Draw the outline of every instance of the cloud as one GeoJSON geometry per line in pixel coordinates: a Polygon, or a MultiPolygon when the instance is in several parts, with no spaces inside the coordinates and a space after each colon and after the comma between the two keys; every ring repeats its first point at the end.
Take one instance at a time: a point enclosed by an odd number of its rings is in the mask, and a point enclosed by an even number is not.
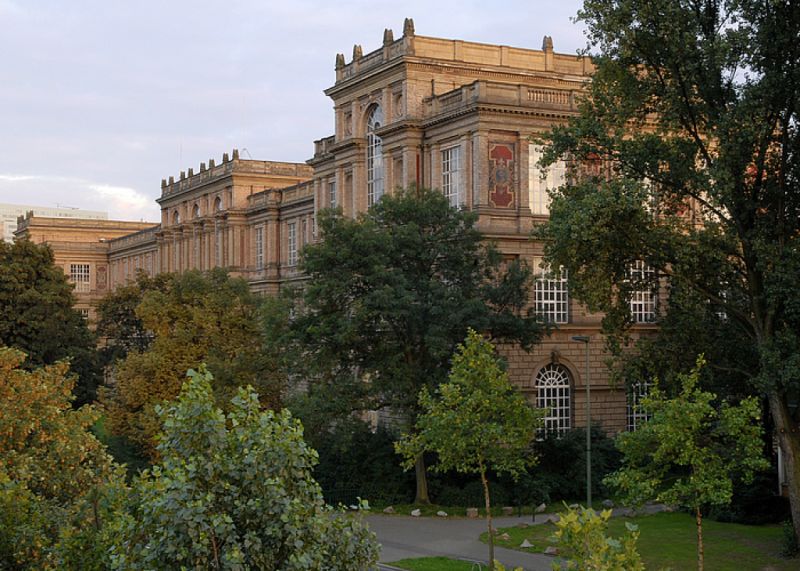
{"type": "Polygon", "coordinates": [[[126,220],[141,220],[158,221],[160,217],[160,209],[153,199],[135,188],[115,185],[70,176],[4,173],[0,173],[0,202],[6,202],[40,206],[64,206],[66,201],[71,207],[97,211],[107,211],[111,219],[126,220]]]}

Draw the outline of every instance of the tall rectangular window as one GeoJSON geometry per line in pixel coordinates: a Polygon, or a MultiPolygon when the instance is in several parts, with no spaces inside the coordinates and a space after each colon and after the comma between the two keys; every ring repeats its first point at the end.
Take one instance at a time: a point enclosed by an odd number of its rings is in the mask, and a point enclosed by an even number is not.
{"type": "Polygon", "coordinates": [[[654,269],[641,260],[637,260],[632,265],[629,271],[630,281],[638,285],[637,289],[631,292],[630,305],[630,310],[632,318],[635,323],[651,323],[656,321],[657,291],[657,284],[654,283],[655,279],[655,273],[654,269]]]}
{"type": "Polygon", "coordinates": [[[634,431],[641,427],[649,418],[647,411],[642,406],[641,401],[649,395],[650,383],[646,382],[636,382],[630,386],[628,392],[627,415],[627,431],[634,431]]]}
{"type": "Polygon", "coordinates": [[[287,266],[295,266],[297,263],[298,250],[297,249],[297,227],[295,222],[287,224],[287,240],[288,244],[287,249],[287,266]]]}
{"type": "Polygon", "coordinates": [[[539,146],[531,146],[529,154],[529,170],[528,174],[529,186],[529,204],[532,214],[549,215],[549,207],[550,199],[548,191],[559,187],[566,183],[566,162],[560,159],[542,171],[539,164],[543,155],[543,148],[539,146]]]}
{"type": "Polygon", "coordinates": [[[217,221],[215,221],[215,267],[222,267],[223,249],[223,238],[221,224],[217,221]]]}
{"type": "Polygon", "coordinates": [[[264,266],[264,239],[263,226],[259,226],[255,228],[255,265],[257,270],[262,270],[264,266]]]}
{"type": "Polygon", "coordinates": [[[152,260],[153,262],[152,256],[151,254],[147,254],[145,257],[145,268],[148,275],[153,275],[153,267],[152,260]]]}
{"type": "Polygon", "coordinates": [[[89,264],[70,264],[70,280],[75,286],[75,291],[81,293],[85,293],[90,291],[90,268],[89,264]]]}
{"type": "Polygon", "coordinates": [[[300,244],[300,248],[304,247],[307,242],[307,235],[308,227],[307,220],[303,219],[301,223],[300,244]]]}
{"type": "Polygon", "coordinates": [[[442,191],[452,207],[457,207],[464,203],[462,180],[461,159],[460,147],[456,146],[441,151],[442,157],[442,191]]]}
{"type": "Polygon", "coordinates": [[[535,311],[547,321],[551,323],[567,323],[569,319],[569,298],[567,280],[567,273],[565,269],[554,271],[541,267],[541,260],[536,260],[534,289],[535,311]]]}
{"type": "Polygon", "coordinates": [[[337,188],[335,180],[331,180],[328,184],[328,192],[329,208],[336,208],[338,204],[337,199],[337,188]]]}

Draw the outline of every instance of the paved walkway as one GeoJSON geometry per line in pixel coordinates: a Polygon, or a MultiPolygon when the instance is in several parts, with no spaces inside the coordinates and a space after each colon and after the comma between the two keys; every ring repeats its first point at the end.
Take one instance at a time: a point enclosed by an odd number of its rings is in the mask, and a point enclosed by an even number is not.
{"type": "MultiPolygon", "coordinates": [[[[486,562],[488,558],[488,546],[477,538],[487,529],[485,520],[460,518],[449,519],[429,517],[392,516],[372,515],[366,518],[370,529],[375,532],[382,547],[380,561],[385,564],[402,559],[418,557],[440,556],[486,562]]],[[[501,548],[495,548],[495,558],[509,568],[521,567],[526,571],[551,571],[553,558],[540,554],[532,554],[501,548]]],[[[520,523],[532,523],[531,515],[520,517],[503,517],[493,518],[493,526],[497,528],[514,526],[520,523]]],[[[537,516],[537,523],[542,523],[546,516],[537,516]]]]}
{"type": "MultiPolygon", "coordinates": [[[[488,561],[488,546],[480,541],[479,536],[487,529],[485,519],[418,517],[374,514],[365,518],[371,530],[376,533],[381,547],[380,563],[388,563],[407,558],[439,556],[483,562],[488,561]]],[[[539,553],[530,553],[495,547],[495,558],[509,569],[521,567],[526,571],[551,571],[554,558],[539,553]]],[[[537,514],[534,520],[531,515],[493,518],[493,527],[498,528],[512,527],[522,523],[531,524],[541,524],[547,521],[551,514],[537,514]]],[[[637,513],[656,513],[665,509],[660,505],[649,505],[637,513]]],[[[631,514],[631,509],[613,509],[614,516],[631,514]]]]}

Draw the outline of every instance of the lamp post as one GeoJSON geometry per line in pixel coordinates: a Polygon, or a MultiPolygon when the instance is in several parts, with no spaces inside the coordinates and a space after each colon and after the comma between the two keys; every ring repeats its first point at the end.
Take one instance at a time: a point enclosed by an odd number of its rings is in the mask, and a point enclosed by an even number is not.
{"type": "Polygon", "coordinates": [[[584,343],[585,347],[585,377],[586,399],[586,473],[587,487],[586,492],[587,500],[587,508],[591,508],[592,504],[591,464],[591,404],[590,381],[589,358],[589,347],[590,337],[584,335],[572,336],[572,340],[576,342],[584,343]]]}

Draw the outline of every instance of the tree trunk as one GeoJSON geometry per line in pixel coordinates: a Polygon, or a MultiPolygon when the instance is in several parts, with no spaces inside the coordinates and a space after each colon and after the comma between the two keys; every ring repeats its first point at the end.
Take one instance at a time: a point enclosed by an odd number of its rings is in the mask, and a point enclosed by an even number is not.
{"type": "Polygon", "coordinates": [[[699,571],[703,571],[704,567],[704,551],[702,529],[702,516],[701,511],[699,505],[696,509],[697,542],[698,570],[699,571]]]}
{"type": "Polygon", "coordinates": [[[416,487],[415,504],[430,504],[430,500],[428,492],[427,477],[426,468],[423,454],[421,452],[417,457],[415,464],[416,487]]]}
{"type": "Polygon", "coordinates": [[[786,399],[781,397],[777,392],[771,390],[768,394],[769,407],[774,423],[786,470],[791,515],[793,523],[795,535],[800,543],[800,433],[797,425],[791,417],[787,404],[786,399]]]}
{"type": "Polygon", "coordinates": [[[488,571],[494,571],[494,538],[492,524],[490,498],[488,482],[484,471],[481,467],[481,479],[484,489],[486,516],[488,531],[489,559],[488,566],[488,571]]]}

